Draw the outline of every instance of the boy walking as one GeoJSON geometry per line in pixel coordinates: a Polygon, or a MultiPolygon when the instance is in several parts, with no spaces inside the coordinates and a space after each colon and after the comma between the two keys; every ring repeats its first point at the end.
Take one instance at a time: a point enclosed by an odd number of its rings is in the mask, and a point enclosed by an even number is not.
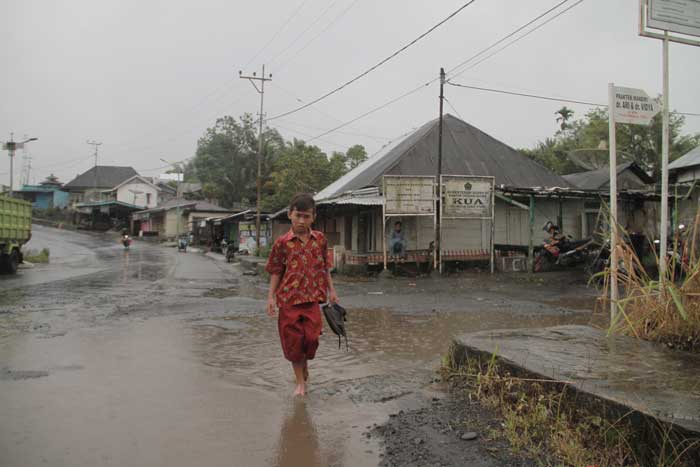
{"type": "Polygon", "coordinates": [[[316,217],[315,202],[311,194],[298,194],[290,202],[288,216],[292,224],[290,231],[276,240],[273,246],[265,269],[271,275],[267,307],[267,314],[273,318],[278,307],[278,330],[284,355],[292,364],[296,380],[294,395],[305,395],[305,383],[308,378],[308,360],[314,359],[322,326],[322,317],[319,304],[328,300],[333,303],[338,302],[327,262],[327,241],[323,233],[310,229],[316,217]]]}

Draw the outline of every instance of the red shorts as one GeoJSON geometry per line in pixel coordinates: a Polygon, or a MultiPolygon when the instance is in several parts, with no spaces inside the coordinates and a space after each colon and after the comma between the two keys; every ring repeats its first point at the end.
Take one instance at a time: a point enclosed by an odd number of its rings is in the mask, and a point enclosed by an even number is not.
{"type": "Polygon", "coordinates": [[[318,303],[303,303],[303,304],[280,307],[278,321],[278,328],[282,347],[285,358],[292,362],[297,362],[305,359],[313,359],[319,344],[319,339],[322,329],[322,320],[320,307],[318,303]]]}

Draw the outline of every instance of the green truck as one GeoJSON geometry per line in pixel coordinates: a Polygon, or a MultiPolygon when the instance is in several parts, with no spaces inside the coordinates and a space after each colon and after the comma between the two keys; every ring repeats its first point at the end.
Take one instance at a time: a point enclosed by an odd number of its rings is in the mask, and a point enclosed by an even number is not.
{"type": "Polygon", "coordinates": [[[0,195],[0,273],[7,274],[13,274],[17,271],[18,265],[23,261],[23,256],[21,250],[22,245],[28,242],[31,237],[32,209],[30,202],[9,197],[5,195],[0,195]]]}

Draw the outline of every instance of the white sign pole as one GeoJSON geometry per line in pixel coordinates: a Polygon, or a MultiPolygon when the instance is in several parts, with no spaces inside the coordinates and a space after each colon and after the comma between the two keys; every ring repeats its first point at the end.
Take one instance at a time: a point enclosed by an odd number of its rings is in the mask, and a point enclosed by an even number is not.
{"type": "Polygon", "coordinates": [[[616,310],[618,298],[618,273],[617,248],[617,186],[616,153],[616,126],[615,119],[616,99],[614,83],[609,83],[609,145],[610,195],[609,203],[610,215],[609,223],[610,227],[610,298],[611,302],[610,311],[610,318],[611,326],[615,322],[616,310]]]}
{"type": "Polygon", "coordinates": [[[662,140],[662,150],[661,179],[662,183],[661,192],[660,249],[659,258],[659,279],[663,282],[666,271],[666,260],[668,225],[668,188],[669,140],[669,46],[668,31],[664,31],[663,52],[663,102],[662,117],[663,121],[662,140]]]}
{"type": "Polygon", "coordinates": [[[491,222],[490,231],[491,235],[490,244],[490,270],[491,274],[494,274],[495,268],[495,213],[496,209],[495,200],[495,180],[491,186],[491,222]]]}

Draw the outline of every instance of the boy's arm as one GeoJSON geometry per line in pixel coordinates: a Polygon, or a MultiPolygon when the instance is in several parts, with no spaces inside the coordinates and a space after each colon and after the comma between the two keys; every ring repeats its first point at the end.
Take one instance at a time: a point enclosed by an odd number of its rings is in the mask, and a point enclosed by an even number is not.
{"type": "Polygon", "coordinates": [[[275,316],[276,307],[276,303],[275,294],[280,282],[281,276],[278,274],[271,274],[269,291],[268,295],[267,310],[267,314],[271,317],[275,316]]]}
{"type": "Polygon", "coordinates": [[[328,269],[327,272],[328,292],[329,301],[332,303],[339,303],[339,301],[333,282],[331,274],[330,269],[328,269]]]}

